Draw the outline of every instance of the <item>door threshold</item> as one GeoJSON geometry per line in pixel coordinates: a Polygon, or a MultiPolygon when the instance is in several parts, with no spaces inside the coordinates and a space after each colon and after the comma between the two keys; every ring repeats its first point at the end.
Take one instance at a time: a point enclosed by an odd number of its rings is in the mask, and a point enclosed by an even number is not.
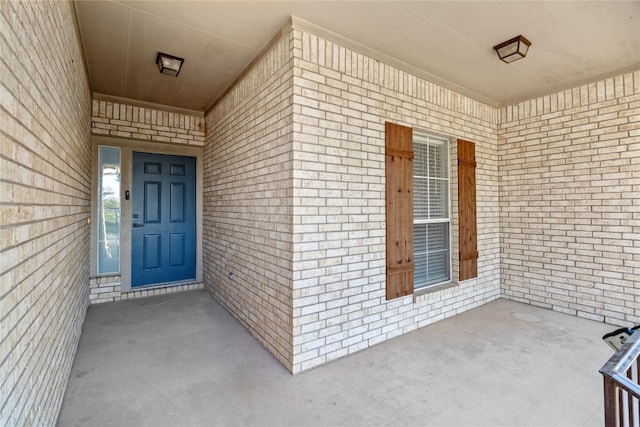
{"type": "Polygon", "coordinates": [[[201,283],[194,279],[188,279],[186,280],[177,281],[171,282],[164,282],[137,286],[133,286],[127,291],[122,293],[128,293],[133,292],[150,290],[171,287],[189,285],[201,283]]]}

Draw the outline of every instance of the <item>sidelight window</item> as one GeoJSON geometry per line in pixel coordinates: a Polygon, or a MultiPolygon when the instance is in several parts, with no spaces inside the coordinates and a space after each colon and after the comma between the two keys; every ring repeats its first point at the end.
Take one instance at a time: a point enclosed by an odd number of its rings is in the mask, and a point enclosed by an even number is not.
{"type": "Polygon", "coordinates": [[[119,273],[120,269],[120,227],[121,215],[120,192],[121,167],[120,163],[120,148],[100,145],[98,155],[98,171],[97,242],[97,274],[119,273]]]}

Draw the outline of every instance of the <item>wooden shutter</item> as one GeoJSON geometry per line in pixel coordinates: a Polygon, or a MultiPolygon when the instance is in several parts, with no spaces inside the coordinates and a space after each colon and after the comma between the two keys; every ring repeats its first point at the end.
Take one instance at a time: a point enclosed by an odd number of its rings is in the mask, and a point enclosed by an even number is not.
{"type": "Polygon", "coordinates": [[[413,285],[415,265],[413,257],[413,155],[412,128],[402,126],[387,122],[385,126],[386,147],[385,151],[386,173],[386,300],[413,294],[413,285]]]}
{"type": "Polygon", "coordinates": [[[477,277],[477,261],[478,257],[477,244],[476,203],[476,183],[475,174],[476,170],[475,151],[475,144],[471,142],[459,139],[457,144],[458,150],[458,195],[459,217],[459,281],[477,277]]]}

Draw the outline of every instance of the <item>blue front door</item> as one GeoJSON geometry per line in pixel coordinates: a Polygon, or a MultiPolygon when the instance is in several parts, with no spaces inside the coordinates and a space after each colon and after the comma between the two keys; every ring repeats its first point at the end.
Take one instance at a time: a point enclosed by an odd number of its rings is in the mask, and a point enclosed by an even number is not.
{"type": "Polygon", "coordinates": [[[196,255],[196,239],[195,166],[195,158],[133,152],[132,225],[132,270],[131,283],[132,287],[191,279],[195,279],[196,255]]]}

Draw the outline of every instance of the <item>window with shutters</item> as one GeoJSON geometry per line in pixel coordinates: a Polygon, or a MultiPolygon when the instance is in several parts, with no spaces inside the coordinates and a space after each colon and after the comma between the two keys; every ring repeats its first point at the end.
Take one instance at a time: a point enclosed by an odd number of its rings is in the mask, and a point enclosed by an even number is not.
{"type": "Polygon", "coordinates": [[[414,281],[414,288],[417,289],[450,281],[451,277],[450,207],[449,150],[449,141],[445,138],[413,132],[413,150],[414,154],[413,167],[413,214],[414,260],[415,264],[414,281]]]}

